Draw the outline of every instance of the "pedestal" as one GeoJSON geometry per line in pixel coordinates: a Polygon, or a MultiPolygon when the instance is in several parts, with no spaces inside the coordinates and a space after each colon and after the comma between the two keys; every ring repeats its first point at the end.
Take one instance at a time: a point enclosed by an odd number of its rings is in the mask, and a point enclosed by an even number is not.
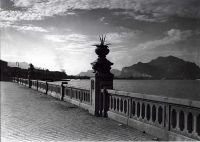
{"type": "MultiPolygon", "coordinates": [[[[101,117],[102,115],[104,106],[102,105],[104,104],[103,97],[103,92],[102,94],[101,89],[113,89],[113,74],[109,73],[110,74],[104,74],[100,75],[96,73],[94,77],[91,77],[90,81],[91,87],[90,89],[91,93],[90,91],[91,97],[90,95],[91,99],[91,106],[93,106],[89,109],[89,113],[90,113],[96,116],[100,116],[101,117]]],[[[107,102],[109,101],[104,101],[107,102]]]]}

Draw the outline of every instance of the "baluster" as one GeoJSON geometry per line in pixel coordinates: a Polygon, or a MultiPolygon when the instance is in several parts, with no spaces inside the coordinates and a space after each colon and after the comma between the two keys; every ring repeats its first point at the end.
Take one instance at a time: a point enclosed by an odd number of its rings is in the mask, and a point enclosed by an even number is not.
{"type": "Polygon", "coordinates": [[[89,101],[88,100],[88,96],[87,98],[88,95],[86,90],[85,92],[85,102],[89,101]]]}
{"type": "Polygon", "coordinates": [[[147,114],[148,112],[147,111],[148,103],[145,102],[145,115],[144,120],[147,121],[148,121],[147,118],[147,114]]]}
{"type": "Polygon", "coordinates": [[[89,102],[88,93],[87,91],[86,94],[86,102],[89,102]]]}
{"type": "Polygon", "coordinates": [[[135,114],[136,118],[138,118],[137,113],[138,107],[137,103],[138,105],[138,100],[136,100],[135,103],[136,104],[135,107],[135,114]]]}
{"type": "Polygon", "coordinates": [[[88,92],[88,98],[89,100],[87,101],[91,102],[90,92],[88,92]]]}
{"type": "Polygon", "coordinates": [[[112,96],[110,94],[109,99],[109,110],[111,110],[111,100],[112,96]]]}
{"type": "Polygon", "coordinates": [[[85,100],[87,103],[88,97],[86,96],[88,96],[86,91],[85,93],[85,100]]]}
{"type": "Polygon", "coordinates": [[[87,93],[87,102],[90,102],[90,95],[91,94],[87,93]]]}
{"type": "Polygon", "coordinates": [[[156,110],[156,118],[155,123],[159,125],[158,120],[158,111],[159,105],[157,104],[155,104],[156,110]]]}
{"type": "Polygon", "coordinates": [[[87,92],[85,90],[85,94],[84,97],[86,103],[87,101],[87,92]]]}
{"type": "Polygon", "coordinates": [[[112,103],[111,101],[112,105],[112,109],[114,112],[114,98],[112,94],[112,103]]]}
{"type": "Polygon", "coordinates": [[[127,110],[125,114],[125,110],[126,109],[128,109],[124,107],[128,107],[126,106],[125,105],[125,101],[126,99],[121,100],[123,101],[123,110],[122,108],[123,112],[122,110],[123,114],[127,115],[126,114],[127,114],[127,110]]]}
{"type": "Polygon", "coordinates": [[[84,96],[84,93],[86,93],[81,90],[79,90],[78,92],[78,96],[80,103],[82,100],[82,96],[84,96]]]}
{"type": "Polygon", "coordinates": [[[182,131],[180,129],[180,123],[179,125],[180,121],[180,111],[177,107],[176,109],[177,115],[176,119],[177,117],[177,124],[175,129],[178,131],[182,131]]]}
{"type": "Polygon", "coordinates": [[[64,97],[66,95],[67,97],[69,93],[68,88],[69,87],[65,87],[65,93],[64,97]]]}
{"type": "Polygon", "coordinates": [[[187,123],[188,117],[188,112],[186,111],[184,111],[184,116],[185,120],[184,118],[185,122],[184,120],[184,126],[185,126],[183,131],[185,132],[183,133],[188,133],[187,127],[188,127],[187,123]]]}
{"type": "Polygon", "coordinates": [[[80,100],[84,102],[85,102],[85,96],[86,92],[82,90],[81,89],[79,93],[80,97],[80,100]]]}
{"type": "Polygon", "coordinates": [[[88,102],[88,94],[89,93],[85,92],[85,101],[88,102]]]}
{"type": "Polygon", "coordinates": [[[130,97],[128,100],[128,107],[129,105],[128,110],[128,115],[130,119],[132,116],[132,99],[130,97]]]}
{"type": "Polygon", "coordinates": [[[193,129],[192,133],[193,135],[198,136],[196,126],[197,128],[197,114],[195,113],[193,113],[193,129]]]}
{"type": "Polygon", "coordinates": [[[135,100],[135,118],[139,118],[137,116],[137,105],[138,101],[135,100]]]}
{"type": "Polygon", "coordinates": [[[88,102],[90,102],[90,92],[88,92],[88,102]]]}
{"type": "Polygon", "coordinates": [[[129,99],[126,98],[126,114],[128,117],[129,113],[129,99]]]}
{"type": "Polygon", "coordinates": [[[69,88],[67,87],[65,87],[65,95],[68,96],[69,96],[69,88]]]}
{"type": "Polygon", "coordinates": [[[80,93],[79,95],[80,90],[77,90],[77,98],[80,102],[80,93]]]}
{"type": "Polygon", "coordinates": [[[149,104],[150,108],[150,112],[148,113],[150,113],[150,117],[149,122],[152,123],[153,123],[152,118],[152,103],[149,104]]]}
{"type": "Polygon", "coordinates": [[[165,123],[164,125],[165,121],[165,105],[163,105],[162,108],[162,121],[161,125],[164,127],[165,127],[165,123]]]}
{"type": "Polygon", "coordinates": [[[84,101],[87,102],[87,92],[85,90],[83,97],[84,97],[84,101]]]}
{"type": "Polygon", "coordinates": [[[84,101],[82,102],[86,102],[86,96],[85,98],[86,92],[81,90],[80,90],[79,94],[80,92],[80,98],[81,102],[84,101]]]}
{"type": "Polygon", "coordinates": [[[150,121],[153,125],[154,124],[153,119],[153,112],[152,108],[153,110],[153,105],[155,104],[151,103],[150,106],[150,113],[151,111],[150,116],[150,121]]]}
{"type": "Polygon", "coordinates": [[[140,101],[140,114],[139,118],[142,119],[142,101],[140,101]]]}
{"type": "Polygon", "coordinates": [[[121,112],[121,99],[123,102],[123,100],[120,96],[119,101],[119,112],[123,113],[123,109],[121,112]]]}
{"type": "Polygon", "coordinates": [[[72,89],[71,87],[70,90],[70,96],[72,100],[72,93],[73,95],[72,89]]]}
{"type": "Polygon", "coordinates": [[[116,96],[114,96],[114,109],[116,112],[117,106],[116,108],[117,103],[116,96]]]}
{"type": "Polygon", "coordinates": [[[85,101],[87,102],[88,101],[88,97],[86,96],[88,96],[86,91],[85,94],[85,101]]]}
{"type": "Polygon", "coordinates": [[[142,116],[142,119],[145,120],[145,117],[146,117],[146,107],[148,107],[146,106],[146,102],[144,101],[142,105],[142,115],[144,115],[144,116],[142,116]],[[143,106],[144,106],[144,110],[143,110],[143,106]],[[144,112],[143,112],[144,111],[144,112]]]}

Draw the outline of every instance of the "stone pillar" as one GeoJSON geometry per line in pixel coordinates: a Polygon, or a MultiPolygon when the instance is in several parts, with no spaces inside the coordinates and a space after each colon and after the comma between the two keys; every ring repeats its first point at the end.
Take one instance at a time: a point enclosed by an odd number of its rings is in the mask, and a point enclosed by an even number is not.
{"type": "Polygon", "coordinates": [[[38,92],[38,81],[37,79],[37,83],[36,86],[37,84],[36,89],[38,92]]]}
{"type": "Polygon", "coordinates": [[[48,86],[49,88],[48,83],[47,81],[45,82],[46,86],[45,94],[49,93],[48,92],[48,86]]]}
{"type": "Polygon", "coordinates": [[[29,64],[28,73],[28,85],[30,89],[32,85],[32,83],[31,78],[32,80],[34,67],[32,64],[29,64]]]}
{"type": "Polygon", "coordinates": [[[28,79],[28,85],[30,89],[32,85],[32,81],[30,77],[28,79]]]}
{"type": "MultiPolygon", "coordinates": [[[[105,112],[105,108],[109,107],[107,106],[109,105],[105,103],[109,103],[109,97],[103,97],[103,92],[102,94],[101,89],[113,89],[113,75],[114,74],[110,73],[111,65],[113,65],[113,63],[112,63],[106,59],[106,55],[109,53],[108,44],[105,44],[105,37],[101,36],[103,37],[100,37],[100,44],[94,45],[97,47],[95,51],[98,56],[98,59],[92,63],[91,64],[94,71],[94,76],[90,78],[91,86],[90,92],[91,96],[91,107],[89,110],[90,113],[96,116],[102,116],[103,114],[104,113],[104,117],[107,112],[105,112]],[[104,112],[103,111],[104,109],[104,112]]],[[[104,94],[106,94],[105,92],[104,94]]]]}
{"type": "Polygon", "coordinates": [[[61,85],[61,91],[60,89],[61,98],[60,98],[63,102],[64,98],[64,94],[65,88],[64,84],[68,84],[68,82],[62,82],[61,85]]]}

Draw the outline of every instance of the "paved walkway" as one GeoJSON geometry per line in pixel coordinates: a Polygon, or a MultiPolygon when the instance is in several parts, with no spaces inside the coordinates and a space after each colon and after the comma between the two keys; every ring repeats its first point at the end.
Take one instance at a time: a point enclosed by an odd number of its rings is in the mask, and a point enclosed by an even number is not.
{"type": "Polygon", "coordinates": [[[138,140],[143,141],[148,140],[152,140],[153,137],[147,134],[143,134],[143,133],[135,129],[128,127],[124,125],[119,125],[119,123],[114,121],[107,118],[102,118],[96,117],[91,115],[86,111],[66,102],[60,101],[54,98],[17,84],[9,82],[1,82],[1,140],[6,142],[9,141],[71,141],[82,141],[80,140],[86,141],[90,140],[95,141],[111,141],[120,140],[124,141],[129,140],[134,141],[138,140]]]}

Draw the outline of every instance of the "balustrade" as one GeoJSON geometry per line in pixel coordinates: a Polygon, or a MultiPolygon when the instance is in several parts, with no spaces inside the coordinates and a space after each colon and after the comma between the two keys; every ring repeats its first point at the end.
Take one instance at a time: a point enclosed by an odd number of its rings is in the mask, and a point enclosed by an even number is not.
{"type": "Polygon", "coordinates": [[[32,80],[32,83],[31,88],[32,88],[37,90],[38,88],[38,81],[36,80],[32,80]]]}
{"type": "Polygon", "coordinates": [[[198,102],[193,103],[195,105],[193,106],[189,106],[187,105],[192,103],[186,103],[187,101],[183,100],[181,104],[179,104],[179,101],[175,101],[175,99],[171,98],[170,99],[162,98],[157,96],[157,100],[153,97],[142,94],[141,95],[134,93],[125,93],[121,91],[108,90],[109,100],[109,111],[113,112],[117,114],[122,115],[127,117],[127,119],[132,119],[161,128],[192,138],[200,140],[200,106],[198,102]]]}
{"type": "MultiPolygon", "coordinates": [[[[157,96],[141,94],[137,93],[133,93],[121,91],[111,90],[102,90],[98,98],[99,104],[98,108],[100,112],[101,117],[104,112],[104,116],[107,116],[107,111],[111,112],[120,116],[123,116],[123,120],[127,119],[128,121],[131,120],[139,122],[145,124],[153,126],[164,130],[164,133],[168,133],[166,135],[173,133],[185,136],[193,139],[200,140],[200,103],[197,101],[185,100],[183,99],[169,98],[157,96]]],[[[73,101],[69,101],[80,106],[84,104],[86,108],[90,107],[91,103],[91,97],[90,90],[87,90],[79,88],[72,87],[65,85],[58,85],[51,83],[47,83],[43,81],[32,80],[32,87],[44,92],[55,93],[69,100],[73,101]]],[[[18,78],[13,78],[13,82],[18,82],[19,84],[28,85],[28,79],[18,78]]]]}
{"type": "Polygon", "coordinates": [[[28,79],[18,78],[17,78],[13,80],[15,81],[13,82],[17,82],[22,85],[28,86],[28,82],[29,84],[28,79]]]}
{"type": "Polygon", "coordinates": [[[44,93],[47,93],[48,89],[48,86],[46,82],[42,81],[38,81],[38,90],[44,93]]]}
{"type": "Polygon", "coordinates": [[[129,107],[128,102],[130,98],[118,96],[116,95],[111,95],[109,96],[110,98],[109,97],[110,102],[109,109],[114,112],[118,113],[125,116],[128,116],[128,111],[129,107]]]}
{"type": "Polygon", "coordinates": [[[88,90],[78,88],[70,87],[65,86],[64,89],[64,97],[68,97],[68,98],[72,99],[88,104],[90,103],[90,91],[88,90]]]}
{"type": "Polygon", "coordinates": [[[48,91],[57,93],[61,93],[60,85],[50,84],[48,84],[48,91]]]}
{"type": "Polygon", "coordinates": [[[174,105],[171,104],[171,109],[170,113],[171,119],[171,123],[170,127],[171,131],[188,136],[193,138],[197,138],[200,139],[200,110],[199,108],[191,107],[182,106],[174,105]]]}

